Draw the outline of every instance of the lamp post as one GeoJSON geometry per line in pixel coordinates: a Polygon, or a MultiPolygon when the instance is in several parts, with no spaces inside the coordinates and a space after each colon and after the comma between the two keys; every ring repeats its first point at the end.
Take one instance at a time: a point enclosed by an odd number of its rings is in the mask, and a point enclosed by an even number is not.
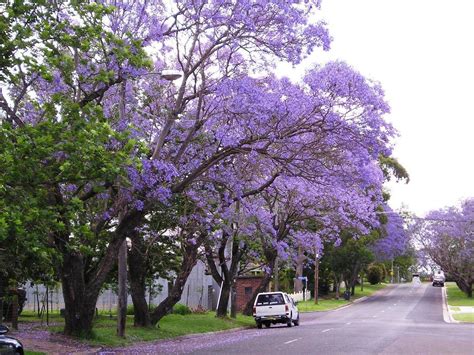
{"type": "Polygon", "coordinates": [[[314,303],[317,304],[318,304],[318,300],[319,276],[319,255],[317,251],[315,254],[315,261],[314,280],[314,303]]]}

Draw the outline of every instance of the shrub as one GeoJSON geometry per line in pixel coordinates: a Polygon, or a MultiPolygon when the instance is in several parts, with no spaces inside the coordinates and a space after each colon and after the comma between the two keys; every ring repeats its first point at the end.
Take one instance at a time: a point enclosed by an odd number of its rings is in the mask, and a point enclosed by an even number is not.
{"type": "MultiPolygon", "coordinates": [[[[134,308],[133,304],[129,304],[127,307],[127,315],[132,315],[133,317],[134,313],[134,308]]],[[[149,305],[149,311],[151,312],[157,307],[153,304],[149,305]]]]}
{"type": "Polygon", "coordinates": [[[368,280],[370,284],[374,285],[379,283],[382,281],[383,275],[383,271],[381,267],[377,265],[373,265],[368,268],[367,277],[368,280]]]}
{"type": "Polygon", "coordinates": [[[175,314],[185,315],[190,314],[192,313],[191,309],[185,305],[179,303],[174,306],[173,307],[172,313],[175,314]]]}

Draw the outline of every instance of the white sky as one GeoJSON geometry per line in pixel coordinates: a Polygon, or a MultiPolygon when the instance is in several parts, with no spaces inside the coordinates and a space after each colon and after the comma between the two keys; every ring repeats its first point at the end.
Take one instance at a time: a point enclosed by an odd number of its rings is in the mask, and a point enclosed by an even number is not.
{"type": "MultiPolygon", "coordinates": [[[[474,0],[323,0],[321,13],[334,39],[329,53],[323,54],[319,51],[301,66],[305,67],[315,62],[321,63],[337,59],[344,60],[367,77],[381,82],[393,112],[387,118],[400,132],[393,155],[403,164],[410,174],[411,183],[388,184],[392,196],[390,204],[396,209],[402,206],[421,216],[430,210],[457,204],[461,199],[474,196],[474,121],[473,117],[474,89],[474,0]]],[[[284,66],[285,73],[291,68],[284,66]]],[[[296,72],[301,73],[301,67],[296,72]]]]}

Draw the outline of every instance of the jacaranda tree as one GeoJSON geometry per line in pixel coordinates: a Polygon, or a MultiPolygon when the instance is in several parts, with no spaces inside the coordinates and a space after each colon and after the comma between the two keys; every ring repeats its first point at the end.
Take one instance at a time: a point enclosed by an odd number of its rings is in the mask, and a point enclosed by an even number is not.
{"type": "MultiPolygon", "coordinates": [[[[329,49],[330,38],[323,22],[315,22],[320,1],[201,1],[197,0],[157,1],[8,1],[1,16],[2,57],[0,63],[2,128],[0,197],[7,208],[0,213],[0,239],[28,240],[51,255],[52,265],[62,283],[65,303],[65,334],[90,334],[97,297],[116,260],[117,251],[127,237],[136,245],[154,235],[166,233],[180,245],[182,261],[169,296],[141,325],[156,324],[179,299],[187,277],[196,261],[202,244],[214,235],[217,229],[243,210],[273,252],[283,253],[289,237],[316,243],[320,234],[305,233],[303,220],[308,217],[333,218],[362,230],[375,221],[373,214],[381,195],[381,172],[377,162],[380,156],[390,157],[390,142],[395,130],[383,120],[389,109],[380,87],[340,61],[310,70],[300,85],[271,75],[272,64],[278,59],[297,64],[317,47],[329,49]],[[161,71],[172,68],[182,72],[176,83],[167,82],[161,71]],[[274,218],[282,212],[271,205],[273,200],[289,207],[290,215],[274,218]],[[4,202],[18,200],[15,205],[4,202]]],[[[140,299],[143,278],[134,283],[140,299]]]]}

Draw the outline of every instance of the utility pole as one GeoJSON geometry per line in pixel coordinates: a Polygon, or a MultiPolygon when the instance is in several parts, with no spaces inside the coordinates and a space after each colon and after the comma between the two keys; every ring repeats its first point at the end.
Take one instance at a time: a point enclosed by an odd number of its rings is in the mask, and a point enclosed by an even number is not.
{"type": "Polygon", "coordinates": [[[391,281],[390,281],[393,285],[394,281],[394,269],[393,262],[394,262],[392,258],[391,263],[391,281]]]}
{"type": "Polygon", "coordinates": [[[315,261],[314,280],[314,303],[317,304],[318,304],[318,299],[319,293],[318,295],[319,281],[319,255],[317,251],[315,253],[315,261]]]}
{"type": "MultiPolygon", "coordinates": [[[[118,254],[118,306],[117,329],[117,335],[120,337],[125,337],[126,318],[127,308],[127,242],[125,238],[120,247],[118,254]]],[[[120,88],[119,114],[120,120],[123,120],[125,116],[125,97],[126,81],[124,80],[121,85],[120,88]]]]}
{"type": "Polygon", "coordinates": [[[120,337],[125,337],[126,316],[127,310],[127,244],[126,240],[124,240],[119,250],[118,259],[118,308],[117,331],[117,335],[120,337]]]}

